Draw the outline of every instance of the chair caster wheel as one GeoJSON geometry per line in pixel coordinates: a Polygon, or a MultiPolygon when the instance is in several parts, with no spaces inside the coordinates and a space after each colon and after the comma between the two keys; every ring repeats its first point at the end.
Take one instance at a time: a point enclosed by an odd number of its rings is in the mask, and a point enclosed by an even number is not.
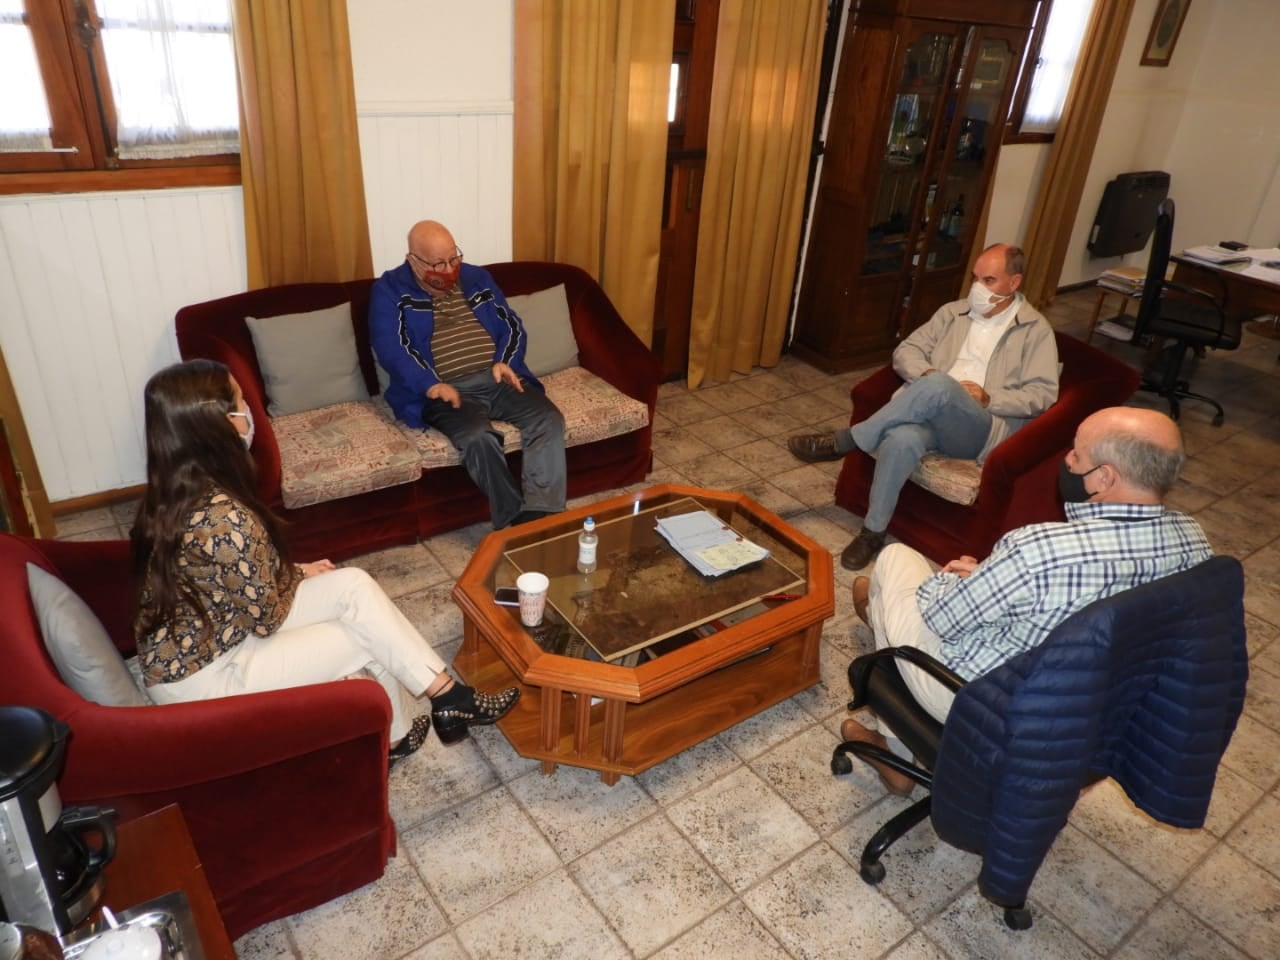
{"type": "Polygon", "coordinates": [[[846,754],[834,754],[830,764],[833,775],[838,776],[849,774],[853,769],[851,760],[846,754]]]}
{"type": "Polygon", "coordinates": [[[1032,919],[1030,910],[1024,906],[1015,908],[1011,907],[1005,908],[1005,922],[1008,927],[1013,930],[1018,931],[1026,930],[1032,928],[1032,919]]]}
{"type": "Polygon", "coordinates": [[[862,879],[869,885],[877,885],[883,880],[886,874],[885,868],[881,862],[877,861],[869,862],[864,861],[860,863],[859,873],[862,879]]]}

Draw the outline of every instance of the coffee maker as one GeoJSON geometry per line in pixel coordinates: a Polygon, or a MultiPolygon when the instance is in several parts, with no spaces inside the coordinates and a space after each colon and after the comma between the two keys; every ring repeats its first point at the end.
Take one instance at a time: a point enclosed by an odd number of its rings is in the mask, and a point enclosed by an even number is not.
{"type": "Polygon", "coordinates": [[[104,886],[103,869],[115,850],[114,810],[101,807],[63,808],[55,783],[63,768],[69,727],[42,710],[23,706],[0,706],[0,919],[25,924],[63,936],[92,912],[100,900],[104,886]],[[96,835],[99,843],[89,842],[96,835]]]}

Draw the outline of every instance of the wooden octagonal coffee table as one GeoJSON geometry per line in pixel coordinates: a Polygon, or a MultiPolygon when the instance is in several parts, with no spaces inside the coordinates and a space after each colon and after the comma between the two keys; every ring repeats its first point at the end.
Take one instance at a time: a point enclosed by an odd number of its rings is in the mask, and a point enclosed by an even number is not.
{"type": "Polygon", "coordinates": [[[835,611],[831,553],[743,494],[664,484],[491,534],[483,540],[452,592],[464,616],[464,640],[453,664],[466,682],[488,691],[518,683],[524,696],[498,726],[520,755],[541,759],[544,774],[562,763],[600,771],[605,783],[636,774],[818,682],[821,624],[835,611]],[[705,509],[739,536],[770,551],[767,558],[719,576],[700,575],[655,529],[658,520],[705,509]],[[531,569],[551,578],[546,616],[539,626],[525,629],[515,608],[496,605],[493,592],[531,569]],[[599,536],[598,569],[586,575],[576,571],[577,537],[587,516],[593,516],[599,536]]]}

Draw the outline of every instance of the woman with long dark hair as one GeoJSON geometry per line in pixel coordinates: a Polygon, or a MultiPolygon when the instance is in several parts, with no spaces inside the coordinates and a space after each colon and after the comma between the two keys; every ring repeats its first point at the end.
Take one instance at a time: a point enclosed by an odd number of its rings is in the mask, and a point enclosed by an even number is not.
{"type": "Polygon", "coordinates": [[[146,385],[147,488],[131,535],[141,583],[135,626],[142,667],[152,700],[159,703],[199,700],[338,680],[364,671],[385,689],[392,705],[390,732],[393,762],[421,747],[432,722],[444,744],[464,739],[471,725],[492,723],[505,714],[520,696],[516,687],[495,695],[481,694],[449,677],[444,662],[367,573],[357,568],[337,568],[328,560],[297,564],[290,560],[277,517],[258,498],[250,454],[255,427],[239,386],[222,363],[194,359],[159,370],[146,385]],[[431,699],[431,714],[412,719],[411,696],[431,699]]]}

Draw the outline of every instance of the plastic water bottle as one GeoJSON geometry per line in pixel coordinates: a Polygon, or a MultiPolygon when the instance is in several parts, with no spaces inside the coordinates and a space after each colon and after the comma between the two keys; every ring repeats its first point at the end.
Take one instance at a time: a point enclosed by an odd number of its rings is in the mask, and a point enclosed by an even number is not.
{"type": "Polygon", "coordinates": [[[584,523],[582,531],[579,535],[578,540],[577,570],[581,573],[590,573],[595,571],[597,567],[597,552],[599,536],[595,532],[595,524],[592,517],[587,517],[584,523]]]}

